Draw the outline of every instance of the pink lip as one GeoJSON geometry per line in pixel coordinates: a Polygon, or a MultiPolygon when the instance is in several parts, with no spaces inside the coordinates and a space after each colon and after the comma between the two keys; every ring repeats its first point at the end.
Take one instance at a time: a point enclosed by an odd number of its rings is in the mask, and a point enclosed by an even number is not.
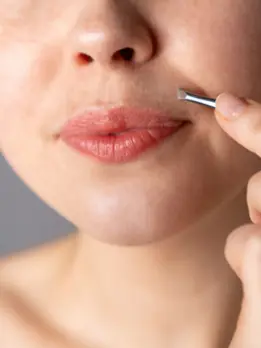
{"type": "Polygon", "coordinates": [[[62,129],[60,135],[61,139],[69,146],[81,153],[81,154],[94,157],[102,162],[113,163],[120,163],[132,160],[148,149],[155,146],[171,135],[178,131],[186,121],[178,121],[160,111],[148,108],[144,109],[121,107],[117,107],[109,109],[97,108],[90,109],[68,121],[62,129]]]}

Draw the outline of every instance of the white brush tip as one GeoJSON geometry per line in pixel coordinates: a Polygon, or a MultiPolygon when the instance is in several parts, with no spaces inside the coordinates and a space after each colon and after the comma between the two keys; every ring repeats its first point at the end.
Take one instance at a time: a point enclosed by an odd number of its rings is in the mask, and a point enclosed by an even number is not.
{"type": "Polygon", "coordinates": [[[186,99],[186,95],[187,95],[185,91],[183,89],[179,88],[177,90],[177,99],[182,100],[186,99]]]}

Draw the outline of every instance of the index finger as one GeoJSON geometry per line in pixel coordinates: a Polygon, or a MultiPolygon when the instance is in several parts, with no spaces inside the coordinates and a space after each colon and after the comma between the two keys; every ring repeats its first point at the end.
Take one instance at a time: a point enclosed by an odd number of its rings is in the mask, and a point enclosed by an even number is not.
{"type": "Polygon", "coordinates": [[[216,100],[216,105],[215,114],[218,122],[225,132],[231,136],[236,141],[244,147],[261,157],[261,104],[251,99],[247,99],[239,98],[229,93],[221,93],[216,100]]]}

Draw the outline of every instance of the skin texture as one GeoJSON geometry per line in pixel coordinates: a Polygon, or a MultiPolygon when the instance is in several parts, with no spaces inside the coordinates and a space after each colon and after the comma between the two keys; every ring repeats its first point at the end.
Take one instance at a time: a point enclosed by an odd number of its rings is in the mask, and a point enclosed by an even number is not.
{"type": "MultiPolygon", "coordinates": [[[[164,347],[179,346],[193,348],[224,347],[231,339],[240,306],[241,292],[240,283],[225,261],[223,249],[227,235],[235,228],[249,220],[245,191],[249,178],[261,168],[260,159],[229,137],[218,124],[212,110],[198,105],[183,103],[175,99],[177,86],[214,98],[224,90],[261,102],[261,44],[260,1],[228,0],[211,3],[207,0],[132,0],[108,1],[58,0],[2,0],[0,6],[0,148],[5,158],[17,174],[41,199],[78,227],[73,236],[4,261],[1,272],[3,286],[8,289],[4,303],[15,306],[13,296],[21,298],[27,310],[45,318],[59,337],[69,337],[56,344],[66,345],[80,340],[90,347],[164,347]],[[95,104],[118,104],[155,107],[172,112],[174,118],[184,118],[192,123],[188,127],[153,150],[145,153],[138,160],[122,165],[104,165],[91,158],[82,156],[66,146],[57,135],[63,124],[79,110],[95,104]],[[124,61],[119,50],[131,47],[135,53],[133,61],[124,61]]],[[[37,330],[44,330],[41,321],[32,320],[37,330]]],[[[47,329],[41,336],[47,341],[52,336],[47,329]]]]}

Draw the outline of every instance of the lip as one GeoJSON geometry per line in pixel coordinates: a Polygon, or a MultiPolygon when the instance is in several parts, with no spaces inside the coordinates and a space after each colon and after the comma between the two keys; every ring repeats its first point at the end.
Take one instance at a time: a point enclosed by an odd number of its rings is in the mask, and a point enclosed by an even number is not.
{"type": "Polygon", "coordinates": [[[94,157],[102,162],[111,163],[121,163],[128,162],[136,158],[147,150],[160,144],[163,140],[177,132],[188,120],[176,120],[170,115],[158,110],[147,108],[114,107],[110,108],[100,107],[94,107],[88,109],[69,120],[62,128],[60,134],[60,138],[69,146],[83,155],[94,157]]]}

